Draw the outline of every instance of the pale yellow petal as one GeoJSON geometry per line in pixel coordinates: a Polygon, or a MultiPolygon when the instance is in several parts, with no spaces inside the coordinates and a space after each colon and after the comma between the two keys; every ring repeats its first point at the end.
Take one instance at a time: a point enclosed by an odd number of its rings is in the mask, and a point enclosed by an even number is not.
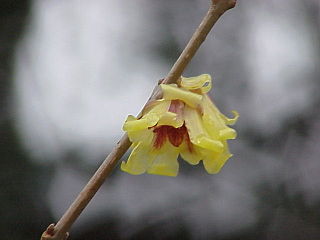
{"type": "Polygon", "coordinates": [[[163,98],[166,100],[174,100],[178,99],[184,102],[191,107],[195,108],[196,107],[200,104],[202,99],[202,95],[190,92],[191,91],[183,90],[183,89],[172,86],[170,85],[163,84],[159,85],[161,86],[163,93],[163,98]]]}
{"type": "Polygon", "coordinates": [[[223,146],[221,142],[217,140],[210,138],[210,137],[203,125],[202,120],[199,114],[196,110],[186,106],[184,112],[185,123],[187,128],[190,139],[190,140],[193,144],[203,148],[209,149],[217,152],[221,152],[223,148],[223,146]]]}
{"type": "Polygon", "coordinates": [[[203,114],[202,118],[204,126],[207,131],[211,137],[211,138],[216,140],[235,139],[236,137],[236,131],[226,125],[226,121],[221,117],[223,116],[207,95],[205,95],[202,102],[203,114]]]}
{"type": "Polygon", "coordinates": [[[202,161],[202,156],[200,150],[199,152],[199,147],[195,146],[197,145],[192,145],[190,150],[190,148],[186,143],[182,143],[180,147],[180,156],[187,162],[192,165],[194,165],[198,164],[201,159],[202,161]]]}
{"type": "Polygon", "coordinates": [[[159,120],[157,126],[165,125],[172,126],[176,128],[180,127],[182,126],[184,122],[183,119],[180,118],[179,119],[177,114],[172,112],[167,112],[163,114],[159,120]]]}
{"type": "Polygon", "coordinates": [[[131,153],[126,163],[124,162],[121,163],[121,170],[122,170],[129,173],[134,175],[138,175],[144,173],[148,168],[148,167],[155,157],[155,154],[152,153],[150,147],[152,146],[145,146],[140,143],[138,143],[134,148],[131,153]]]}
{"type": "Polygon", "coordinates": [[[147,171],[149,174],[153,174],[169,176],[177,176],[179,168],[179,164],[177,159],[179,154],[179,149],[173,146],[169,143],[168,142],[163,145],[161,149],[157,154],[147,171]]]}
{"type": "Polygon", "coordinates": [[[170,107],[171,101],[167,101],[163,99],[155,101],[152,105],[152,107],[145,109],[145,113],[144,116],[148,116],[148,114],[155,114],[160,115],[168,111],[169,107],[170,107]]]}
{"type": "Polygon", "coordinates": [[[136,143],[141,142],[142,145],[151,145],[152,143],[153,138],[154,134],[152,130],[153,129],[143,129],[145,130],[135,131],[128,131],[127,133],[129,138],[132,143],[136,143]]]}
{"type": "Polygon", "coordinates": [[[124,122],[123,130],[128,132],[131,131],[138,131],[146,129],[155,125],[156,125],[160,117],[159,115],[153,114],[149,114],[148,116],[140,119],[137,119],[132,116],[128,116],[128,117],[125,123],[124,122]]]}
{"type": "Polygon", "coordinates": [[[218,116],[225,124],[230,125],[231,125],[235,124],[239,117],[239,113],[236,111],[235,110],[231,111],[234,116],[233,118],[229,118],[227,117],[223,114],[220,111],[216,106],[211,100],[209,96],[206,93],[203,97],[203,101],[202,102],[203,106],[207,107],[207,111],[212,112],[210,113],[215,113],[215,115],[219,115],[218,116]]]}
{"type": "Polygon", "coordinates": [[[226,143],[224,143],[224,151],[220,153],[218,153],[211,151],[212,152],[208,151],[203,155],[205,155],[203,161],[204,166],[207,172],[211,174],[215,174],[219,172],[225,163],[232,155],[229,151],[226,143]]]}
{"type": "Polygon", "coordinates": [[[222,115],[220,115],[227,125],[234,125],[238,119],[239,117],[239,113],[237,111],[233,110],[234,111],[230,111],[232,112],[234,116],[233,118],[229,118],[224,115],[225,114],[219,113],[222,115]]]}
{"type": "Polygon", "coordinates": [[[235,139],[237,135],[237,132],[233,129],[228,127],[228,128],[223,129],[219,131],[220,140],[221,139],[235,139]]]}
{"type": "Polygon", "coordinates": [[[203,148],[212,150],[216,152],[221,152],[223,149],[223,143],[222,145],[221,141],[211,139],[211,138],[204,136],[198,136],[195,142],[196,145],[203,148]]]}
{"type": "Polygon", "coordinates": [[[207,74],[203,74],[198,76],[188,78],[182,77],[181,80],[180,84],[182,88],[189,90],[193,90],[200,89],[202,93],[205,93],[209,92],[212,86],[211,76],[207,74]]]}
{"type": "Polygon", "coordinates": [[[138,131],[143,130],[156,125],[163,114],[167,112],[170,105],[170,101],[158,101],[155,106],[148,111],[142,118],[138,119],[131,115],[129,115],[123,127],[123,130],[128,132],[131,131],[138,131]]]}

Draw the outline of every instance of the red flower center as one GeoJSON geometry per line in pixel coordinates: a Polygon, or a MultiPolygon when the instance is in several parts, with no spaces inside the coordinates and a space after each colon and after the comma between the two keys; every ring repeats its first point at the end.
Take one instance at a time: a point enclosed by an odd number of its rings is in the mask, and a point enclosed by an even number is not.
{"type": "MultiPolygon", "coordinates": [[[[168,139],[173,146],[177,147],[181,144],[183,140],[185,140],[187,144],[190,151],[191,153],[192,151],[192,145],[190,141],[187,129],[184,123],[182,126],[178,128],[174,128],[173,126],[164,125],[160,126],[155,126],[153,132],[155,133],[153,146],[158,149],[160,149],[163,145],[167,139],[168,139]]],[[[169,109],[170,113],[171,112],[177,113],[178,115],[182,114],[184,106],[183,102],[179,100],[172,100],[169,109]]]]}
{"type": "Polygon", "coordinates": [[[162,126],[155,127],[153,131],[155,134],[154,144],[153,144],[155,148],[161,148],[167,139],[168,139],[173,146],[177,147],[181,144],[184,139],[187,139],[188,135],[187,129],[186,129],[185,125],[179,128],[175,128],[171,126],[164,125],[162,126]]]}

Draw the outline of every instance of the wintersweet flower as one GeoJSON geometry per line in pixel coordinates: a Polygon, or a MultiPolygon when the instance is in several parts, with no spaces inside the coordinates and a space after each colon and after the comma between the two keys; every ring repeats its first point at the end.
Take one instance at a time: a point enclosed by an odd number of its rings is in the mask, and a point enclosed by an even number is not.
{"type": "Polygon", "coordinates": [[[212,83],[210,75],[204,74],[196,77],[186,78],[182,77],[178,84],[160,85],[163,93],[162,99],[154,101],[147,106],[144,111],[141,118],[138,119],[130,115],[125,122],[123,128],[127,133],[129,138],[132,143],[131,148],[133,149],[127,162],[122,162],[121,169],[126,172],[137,175],[144,173],[172,176],[176,176],[179,168],[178,158],[179,154],[184,160],[193,165],[195,165],[202,161],[207,172],[211,174],[218,173],[224,164],[232,155],[229,151],[228,147],[227,140],[236,138],[236,131],[226,125],[233,125],[237,120],[239,116],[237,112],[233,110],[234,118],[229,118],[222,114],[210,99],[207,93],[212,88],[212,83]]]}

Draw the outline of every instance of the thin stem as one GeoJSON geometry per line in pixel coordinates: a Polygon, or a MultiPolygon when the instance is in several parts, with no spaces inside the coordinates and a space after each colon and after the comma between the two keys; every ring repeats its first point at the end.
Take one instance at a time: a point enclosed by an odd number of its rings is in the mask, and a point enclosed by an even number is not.
{"type": "MultiPolygon", "coordinates": [[[[121,158],[132,144],[128,138],[127,134],[125,134],[113,149],[84,188],[61,218],[56,225],[51,224],[41,236],[41,240],[65,240],[68,236],[68,232],[72,225],[90,201],[121,158]]],[[[212,0],[209,10],[178,59],[163,82],[164,84],[175,83],[180,78],[184,70],[214,25],[223,13],[236,6],[236,0],[212,0]]],[[[156,86],[155,90],[148,101],[145,106],[152,100],[160,98],[161,94],[158,88],[156,86]]]]}
{"type": "Polygon", "coordinates": [[[229,9],[234,7],[237,1],[233,0],[226,1],[220,0],[213,0],[207,13],[193,35],[183,51],[173,66],[165,79],[165,83],[173,83],[177,81],[199,48],[206,38],[208,34],[214,25],[223,13],[229,9]]]}

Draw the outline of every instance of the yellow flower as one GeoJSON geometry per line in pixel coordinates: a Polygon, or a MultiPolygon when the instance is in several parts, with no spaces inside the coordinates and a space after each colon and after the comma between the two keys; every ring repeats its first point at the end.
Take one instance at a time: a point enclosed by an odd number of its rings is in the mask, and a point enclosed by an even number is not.
{"type": "Polygon", "coordinates": [[[127,162],[122,162],[121,167],[123,171],[136,175],[144,173],[172,176],[176,176],[178,172],[179,166],[177,159],[179,155],[186,161],[193,165],[197,164],[202,160],[205,168],[208,173],[218,173],[224,164],[232,155],[228,150],[227,139],[236,139],[236,131],[228,126],[234,124],[237,120],[239,116],[237,112],[233,110],[234,118],[228,118],[221,113],[210,99],[206,93],[211,89],[212,84],[210,75],[204,74],[196,77],[186,78],[182,77],[179,85],[175,84],[166,85],[161,83],[163,95],[162,99],[153,102],[147,106],[143,113],[142,117],[138,119],[130,115],[127,119],[123,127],[132,143],[131,148],[133,149],[127,162]]]}

